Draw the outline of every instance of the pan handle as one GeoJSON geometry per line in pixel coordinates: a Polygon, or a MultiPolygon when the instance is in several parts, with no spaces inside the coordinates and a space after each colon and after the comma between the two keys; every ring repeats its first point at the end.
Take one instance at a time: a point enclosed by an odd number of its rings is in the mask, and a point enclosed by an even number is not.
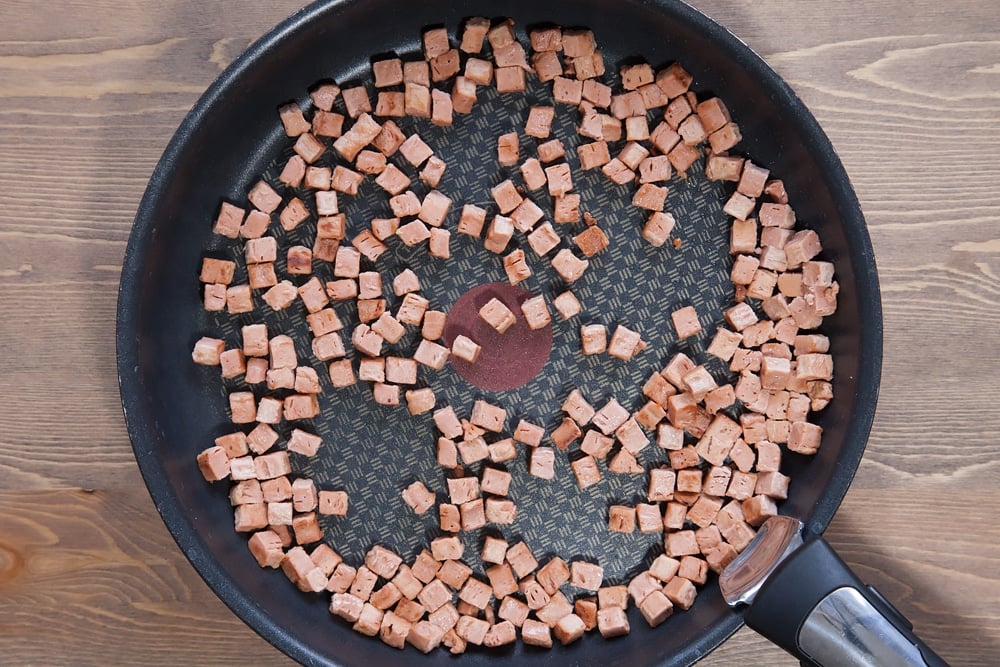
{"type": "Polygon", "coordinates": [[[800,522],[789,517],[773,517],[765,523],[756,539],[720,576],[720,587],[730,605],[749,604],[745,617],[746,624],[800,659],[803,665],[822,667],[858,666],[873,667],[948,667],[946,663],[913,633],[912,624],[873,587],[864,585],[821,536],[804,533],[800,522]]]}

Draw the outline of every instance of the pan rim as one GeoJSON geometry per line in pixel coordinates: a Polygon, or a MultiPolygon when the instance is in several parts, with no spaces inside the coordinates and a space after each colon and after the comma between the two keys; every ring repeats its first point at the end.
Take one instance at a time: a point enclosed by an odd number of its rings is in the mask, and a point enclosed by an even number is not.
{"type": "MultiPolygon", "coordinates": [[[[150,437],[156,430],[155,420],[143,413],[138,336],[144,262],[149,247],[155,240],[156,215],[170,182],[177,176],[177,159],[188,149],[193,133],[227,90],[236,85],[266,55],[312,22],[337,11],[355,0],[318,0],[287,17],[254,42],[215,79],[188,112],[172,136],[154,170],[139,205],[123,259],[117,306],[116,346],[119,389],[126,426],[143,479],[159,513],[178,546],[213,592],[242,620],[276,648],[303,664],[337,664],[336,659],[299,642],[243,592],[232,586],[226,570],[216,561],[195,529],[156,458],[150,437]]],[[[854,263],[859,310],[868,316],[868,332],[863,336],[857,394],[851,398],[856,408],[838,464],[842,474],[834,475],[806,522],[810,531],[819,534],[825,530],[849,488],[865,448],[874,418],[881,376],[883,328],[881,300],[873,251],[858,199],[840,159],[820,124],[781,76],[750,46],[711,17],[681,0],[641,0],[645,4],[694,26],[727,53],[728,57],[768,87],[768,91],[795,117],[813,158],[828,176],[829,192],[854,243],[851,258],[854,263]]],[[[711,652],[742,626],[742,613],[736,611],[704,629],[685,656],[677,656],[691,664],[711,652]]]]}

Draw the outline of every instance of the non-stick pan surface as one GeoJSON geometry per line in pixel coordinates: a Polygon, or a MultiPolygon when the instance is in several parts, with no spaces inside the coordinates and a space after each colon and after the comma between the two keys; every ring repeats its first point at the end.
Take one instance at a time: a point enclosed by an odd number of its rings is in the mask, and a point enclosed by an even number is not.
{"type": "MultiPolygon", "coordinates": [[[[225,389],[214,370],[193,366],[190,345],[201,335],[220,335],[236,344],[239,324],[261,319],[263,310],[242,320],[204,314],[196,280],[202,256],[238,257],[240,249],[211,235],[211,222],[222,199],[240,203],[261,172],[272,179],[290,147],[276,120],[276,105],[295,98],[306,104],[307,87],[326,77],[343,83],[367,78],[371,54],[416,55],[422,26],[443,25],[454,33],[465,16],[512,16],[520,27],[549,22],[593,28],[610,71],[638,55],[657,67],[679,59],[695,76],[693,89],[724,98],[744,132],[740,150],[784,180],[801,225],[818,230],[841,286],[838,312],[824,323],[836,362],[835,401],[816,419],[825,429],[823,447],[815,457],[787,456],[784,470],[794,481],[781,512],[800,516],[814,532],[822,532],[843,497],[861,457],[874,412],[881,359],[881,315],[874,261],[863,219],[843,167],[814,119],[779,77],[736,37],[685,4],[670,2],[398,2],[369,0],[313,4],[255,44],[219,78],[186,118],[150,180],[126,254],[119,301],[118,344],[120,382],[127,423],[138,461],[157,507],[185,554],[224,601],[259,633],[291,656],[307,664],[452,664],[446,653],[399,652],[354,632],[327,613],[325,596],[300,594],[279,572],[260,570],[233,526],[225,485],[204,483],[194,463],[195,455],[228,429],[225,389]]],[[[634,409],[643,380],[677,350],[707,360],[703,352],[732,297],[725,240],[729,221],[721,211],[727,187],[706,181],[697,165],[687,181],[671,180],[667,208],[676,214],[681,248],[654,249],[637,236],[643,217],[630,205],[631,189],[614,187],[599,173],[574,173],[585,206],[612,234],[613,247],[598,257],[574,290],[585,304],[585,321],[625,324],[642,332],[651,348],[627,364],[600,357],[579,361],[577,321],[553,327],[552,353],[542,372],[518,389],[491,393],[469,384],[451,369],[422,378],[443,402],[466,414],[475,398],[486,398],[550,429],[558,423],[558,404],[575,385],[598,405],[612,397],[634,409]],[[690,303],[702,314],[705,334],[677,343],[668,313],[690,303]]],[[[325,523],[327,538],[354,563],[373,542],[384,543],[409,558],[435,534],[433,513],[417,518],[399,501],[399,490],[416,478],[441,491],[444,477],[434,462],[431,420],[372,405],[364,386],[334,393],[324,377],[323,415],[310,425],[327,443],[315,460],[296,459],[297,469],[327,488],[347,488],[353,502],[349,518],[325,523]]],[[[658,537],[609,535],[604,525],[608,500],[636,502],[643,482],[611,474],[589,493],[580,492],[563,457],[553,483],[526,476],[523,455],[509,465],[521,514],[506,535],[535,545],[536,555],[598,558],[612,581],[625,581],[653,557],[658,537]]],[[[740,626],[741,616],[726,607],[712,578],[692,608],[652,631],[636,614],[629,638],[608,642],[592,633],[573,646],[542,652],[517,647],[471,653],[460,659],[471,665],[516,657],[520,664],[689,664],[709,651],[740,626]]],[[[417,129],[449,164],[440,189],[460,203],[489,204],[488,188],[506,177],[495,161],[495,135],[522,128],[528,102],[549,100],[545,87],[536,83],[514,104],[482,88],[476,111],[447,130],[403,119],[403,130],[417,129]]],[[[443,263],[397,245],[377,266],[388,275],[409,266],[419,273],[434,307],[446,310],[474,285],[504,280],[500,258],[453,237],[453,259],[443,263]]],[[[370,181],[348,208],[351,234],[388,209],[370,181]]],[[[310,358],[302,313],[284,312],[265,316],[275,331],[295,332],[300,359],[310,358]]],[[[533,262],[536,273],[524,287],[554,297],[559,283],[545,263],[533,262]]],[[[572,113],[562,111],[554,133],[575,146],[572,113]]],[[[286,236],[272,225],[283,244],[310,238],[308,224],[286,236]]],[[[639,459],[648,466],[664,459],[653,447],[639,459]]],[[[466,559],[475,564],[479,545],[466,538],[466,559]]],[[[411,351],[417,340],[412,333],[401,345],[411,351]]],[[[708,363],[719,380],[726,369],[708,363]]],[[[328,280],[329,266],[316,272],[328,280]]]]}

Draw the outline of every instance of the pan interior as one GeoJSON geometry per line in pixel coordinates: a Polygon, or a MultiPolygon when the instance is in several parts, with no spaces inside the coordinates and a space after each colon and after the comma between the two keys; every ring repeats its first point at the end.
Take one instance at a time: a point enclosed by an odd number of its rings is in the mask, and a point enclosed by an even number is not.
{"type": "MultiPolygon", "coordinates": [[[[474,401],[481,398],[508,410],[507,426],[501,434],[487,434],[488,443],[510,436],[519,418],[544,426],[550,434],[565,415],[559,409],[571,389],[578,388],[597,409],[613,397],[632,413],[645,403],[640,387],[678,350],[708,364],[720,382],[730,380],[727,366],[704,352],[733,297],[728,275],[728,217],[721,211],[725,185],[705,179],[700,163],[683,179],[675,174],[668,185],[668,208],[679,221],[673,236],[682,244],[654,248],[639,234],[648,212],[631,205],[632,187],[612,185],[600,170],[581,171],[575,155],[577,113],[562,105],[552,136],[565,142],[582,210],[594,215],[611,240],[610,248],[595,256],[581,279],[568,286],[551,267],[552,250],[544,259],[534,254],[522,234],[516,234],[505,253],[521,247],[534,274],[518,286],[551,302],[562,290],[571,289],[585,306],[581,315],[566,321],[555,315],[551,356],[541,371],[520,388],[486,393],[465,380],[449,366],[439,372],[420,366],[418,385],[432,387],[439,406],[451,405],[461,418],[468,418],[474,401]],[[648,348],[627,363],[605,355],[581,356],[579,326],[594,323],[605,324],[611,332],[618,323],[640,332],[648,348]],[[669,313],[685,305],[694,305],[704,322],[703,334],[678,342],[669,313]]],[[[312,478],[320,488],[345,488],[353,501],[348,519],[324,518],[329,540],[348,561],[358,563],[373,544],[390,546],[410,561],[438,533],[436,512],[414,515],[401,500],[400,491],[417,479],[443,496],[447,493],[444,470],[435,462],[437,433],[429,412],[414,418],[403,406],[392,408],[375,404],[368,381],[340,390],[331,385],[322,363],[314,362],[324,388],[321,416],[303,426],[323,436],[324,445],[315,457],[293,457],[297,472],[312,478]]],[[[516,521],[501,531],[510,542],[523,538],[537,554],[599,560],[609,581],[619,584],[641,571],[662,548],[662,535],[608,533],[606,523],[608,503],[634,504],[645,501],[646,476],[610,474],[602,461],[603,482],[581,492],[564,454],[557,457],[556,479],[544,480],[527,474],[526,447],[520,446],[517,460],[501,465],[514,476],[510,494],[520,509],[516,521]]],[[[448,165],[438,190],[455,201],[445,227],[454,231],[462,203],[496,211],[488,190],[508,177],[520,182],[516,168],[501,168],[496,161],[496,136],[523,128],[531,104],[552,104],[549,86],[532,79],[528,94],[502,94],[484,86],[472,115],[456,115],[453,128],[436,127],[425,120],[397,119],[405,134],[418,133],[448,165]]],[[[481,239],[454,233],[450,260],[435,259],[421,246],[408,248],[395,238],[389,241],[390,250],[373,263],[362,258],[362,269],[381,273],[388,312],[396,312],[402,299],[392,293],[390,279],[407,268],[416,273],[431,308],[447,311],[468,289],[506,279],[501,256],[485,250],[481,239]]],[[[231,345],[240,342],[240,325],[264,321],[271,336],[282,333],[293,336],[301,364],[312,361],[312,337],[301,306],[275,311],[258,299],[254,312],[237,317],[200,312],[194,334],[221,334],[231,345]]],[[[341,209],[348,218],[347,238],[354,238],[374,218],[392,217],[386,193],[370,179],[365,179],[358,197],[340,195],[341,209]]],[[[218,431],[226,432],[225,396],[231,391],[248,390],[241,377],[221,383],[214,367],[194,369],[204,384],[217,389],[218,431]]],[[[311,246],[316,233],[314,217],[287,233],[274,223],[271,230],[282,249],[295,245],[311,246]]],[[[216,236],[208,253],[233,258],[241,268],[235,282],[245,282],[241,244],[216,236]]],[[[410,327],[402,340],[383,349],[383,355],[411,357],[421,339],[419,327],[410,327]]],[[[291,153],[291,140],[279,137],[272,150],[281,153],[264,175],[281,192],[277,174],[291,153]]],[[[353,300],[334,303],[347,337],[359,318],[353,300]]],[[[667,463],[666,450],[648,445],[638,457],[646,468],[667,463]]],[[[477,567],[481,539],[477,532],[463,533],[467,562],[477,567]]],[[[422,198],[430,188],[416,178],[415,170],[398,153],[390,160],[415,179],[412,189],[422,198]]],[[[582,222],[555,225],[565,247],[587,226],[582,222]]],[[[526,193],[552,218],[552,198],[542,189],[526,193]]],[[[331,263],[315,262],[314,274],[324,283],[335,279],[331,263]]],[[[538,140],[522,135],[522,156],[534,155],[538,140]]],[[[295,424],[283,423],[275,428],[286,438],[295,424]]],[[[285,259],[279,255],[276,270],[283,276],[285,259]]],[[[311,202],[311,191],[297,191],[304,202],[311,202]]],[[[319,164],[336,164],[329,151],[319,164]]],[[[355,366],[361,355],[352,349],[349,354],[355,366]]],[[[292,276],[299,285],[312,276],[292,276]]],[[[612,142],[613,153],[626,143],[612,142]]],[[[468,467],[478,474],[482,462],[468,467]]]]}
{"type": "MultiPolygon", "coordinates": [[[[818,229],[841,282],[840,311],[827,322],[838,372],[835,401],[820,420],[827,430],[824,448],[814,460],[789,459],[794,484],[786,509],[825,527],[854,471],[873,414],[881,328],[874,271],[860,213],[832,150],[808,114],[767,67],[721,28],[682,5],[614,4],[625,32],[603,20],[609,5],[595,0],[539,6],[518,2],[462,6],[430,1],[398,13],[389,2],[316,4],[255,45],[206,95],[178,133],[154,176],[139,214],[126,259],[119,313],[120,374],[129,427],[140,464],[158,507],[187,555],[224,600],[268,639],[302,662],[320,664],[445,662],[447,654],[400,654],[330,619],[322,597],[301,595],[277,572],[259,570],[235,532],[224,488],[203,483],[192,461],[212,438],[228,430],[223,388],[213,372],[190,364],[190,347],[200,335],[220,335],[235,345],[242,322],[266,321],[270,331],[294,334],[300,359],[311,359],[308,330],[298,309],[232,319],[204,314],[195,281],[202,255],[234,256],[238,249],[211,236],[210,225],[222,197],[238,203],[262,171],[271,182],[291,151],[276,122],[276,105],[300,98],[314,81],[330,77],[344,83],[366,77],[370,53],[416,54],[419,27],[443,23],[453,32],[465,15],[510,15],[523,27],[542,20],[593,27],[610,71],[627,58],[642,54],[655,67],[680,59],[695,75],[694,89],[723,96],[745,133],[744,151],[784,180],[803,224],[818,229]]],[[[641,382],[678,349],[703,362],[723,381],[726,371],[703,352],[733,294],[728,278],[727,220],[721,209],[726,187],[704,179],[699,163],[685,180],[670,180],[667,207],[678,219],[679,248],[654,249],[638,235],[645,216],[630,204],[631,190],[611,185],[601,173],[576,170],[574,113],[561,108],[553,131],[566,145],[582,204],[608,232],[612,243],[572,288],[584,305],[583,318],[553,323],[552,355],[540,374],[519,389],[490,395],[474,388],[452,371],[422,372],[420,380],[464,417],[477,397],[507,407],[509,429],[519,416],[552,429],[559,422],[558,406],[570,388],[578,387],[596,407],[612,396],[631,410],[640,406],[641,382]],[[626,325],[641,332],[649,347],[630,362],[578,355],[580,322],[626,325]],[[681,305],[694,305],[702,317],[703,334],[678,344],[668,314],[681,305]]],[[[435,533],[433,512],[418,518],[400,503],[399,490],[416,478],[444,492],[443,474],[434,461],[435,432],[429,419],[373,405],[366,384],[334,391],[317,363],[325,388],[322,417],[311,425],[325,442],[317,458],[296,460],[296,470],[315,479],[321,488],[346,488],[353,502],[348,518],[326,522],[328,540],[355,564],[373,543],[386,544],[409,560],[435,533]]],[[[557,456],[557,478],[550,482],[527,476],[523,453],[507,467],[514,476],[511,493],[521,510],[515,524],[501,531],[510,540],[524,538],[538,555],[599,559],[610,581],[622,581],[654,556],[659,537],[607,533],[607,501],[640,501],[646,476],[605,475],[602,484],[581,493],[564,457],[557,456]]],[[[549,91],[529,78],[529,91],[521,98],[481,88],[475,112],[446,129],[400,119],[405,133],[415,129],[448,165],[440,189],[456,202],[446,225],[453,229],[461,203],[490,207],[489,188],[506,176],[495,160],[495,136],[522,128],[529,104],[551,104],[549,91]]],[[[543,653],[516,647],[505,653],[475,653],[462,659],[476,665],[514,654],[523,662],[688,664],[735,630],[739,622],[710,581],[693,609],[654,631],[635,616],[630,639],[611,643],[589,635],[580,644],[543,653]]],[[[377,264],[386,279],[408,266],[417,273],[434,308],[447,310],[469,287],[504,279],[501,260],[472,239],[452,234],[452,259],[442,262],[396,244],[377,264]]],[[[389,217],[384,195],[368,180],[347,207],[350,236],[374,217],[389,217]]],[[[552,270],[525,247],[534,275],[521,286],[550,298],[565,288],[552,270]]],[[[279,226],[271,225],[282,247],[312,238],[312,221],[284,236],[279,226]]],[[[412,330],[394,349],[408,357],[420,335],[412,330]]],[[[646,468],[666,459],[654,446],[639,455],[646,468]]],[[[477,567],[478,540],[466,539],[466,561],[477,567]]],[[[550,215],[549,196],[541,191],[532,198],[550,215]]],[[[533,141],[522,134],[522,157],[533,153],[533,141]]],[[[350,306],[336,306],[344,321],[356,320],[350,306]]],[[[328,267],[316,262],[319,278],[330,279],[328,267]]],[[[399,301],[387,291],[391,311],[399,301]]]]}

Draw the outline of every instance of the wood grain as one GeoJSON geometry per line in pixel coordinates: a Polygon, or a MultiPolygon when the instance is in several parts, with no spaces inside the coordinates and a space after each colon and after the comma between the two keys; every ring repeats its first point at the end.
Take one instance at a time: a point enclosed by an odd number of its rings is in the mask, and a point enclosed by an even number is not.
{"type": "MultiPolygon", "coordinates": [[[[0,426],[0,651],[6,664],[225,664],[238,654],[245,665],[282,665],[291,663],[239,621],[198,578],[160,522],[135,466],[118,404],[114,348],[115,305],[122,254],[147,177],[180,120],[206,86],[251,41],[299,7],[297,2],[246,3],[222,0],[209,11],[193,0],[146,2],[56,0],[41,11],[34,1],[4,2],[0,32],[0,332],[4,344],[5,378],[0,426]]],[[[918,631],[953,665],[1000,665],[1000,529],[994,508],[1000,504],[999,412],[995,397],[1000,368],[1000,333],[995,314],[1000,307],[1000,160],[1000,40],[993,5],[974,0],[828,4],[702,0],[696,4],[762,53],[814,112],[841,155],[867,216],[878,262],[885,314],[885,358],[880,402],[866,457],[827,536],[841,554],[913,620],[918,631]]],[[[744,629],[701,664],[795,665],[795,661],[744,629]]]]}

